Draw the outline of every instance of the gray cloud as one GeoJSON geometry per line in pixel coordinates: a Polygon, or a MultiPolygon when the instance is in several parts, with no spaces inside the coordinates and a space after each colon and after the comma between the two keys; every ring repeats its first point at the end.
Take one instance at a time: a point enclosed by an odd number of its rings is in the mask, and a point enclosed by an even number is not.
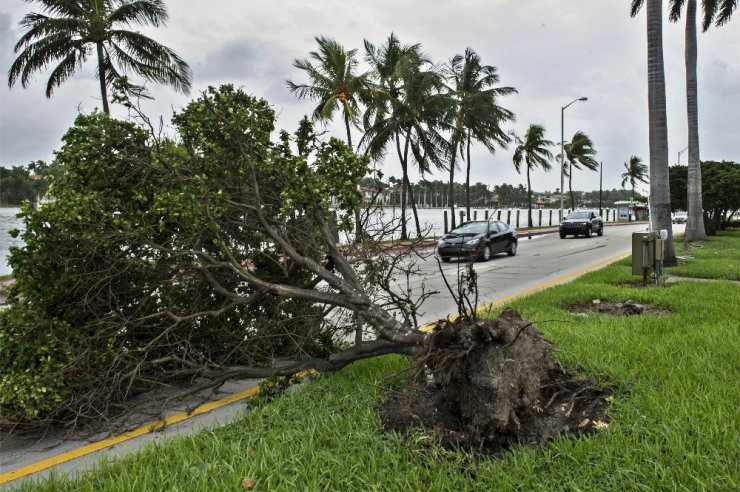
{"type": "MultiPolygon", "coordinates": [[[[278,127],[293,129],[302,115],[312,110],[311,101],[299,101],[285,88],[285,79],[303,80],[301,72],[292,66],[293,59],[306,57],[315,47],[314,36],[327,35],[362,54],[363,38],[380,45],[393,30],[404,43],[421,43],[428,56],[441,63],[470,46],[478,52],[485,63],[498,66],[502,84],[516,87],[520,93],[503,99],[500,103],[517,114],[516,130],[522,132],[531,123],[544,123],[550,140],[560,140],[560,107],[581,95],[590,98],[567,109],[564,130],[567,138],[579,129],[591,135],[604,165],[605,187],[619,187],[622,163],[633,153],[647,159],[647,106],[645,24],[644,12],[631,20],[626,2],[595,2],[591,0],[512,0],[425,2],[420,0],[360,2],[285,0],[280,2],[225,0],[215,2],[169,1],[170,21],[167,28],[144,32],[174,49],[192,65],[195,79],[192,96],[179,95],[165,87],[149,86],[156,100],[144,105],[151,115],[162,115],[166,123],[172,114],[209,85],[232,83],[272,103],[279,115],[278,127]]],[[[81,102],[86,111],[99,104],[93,72],[87,70],[68,82],[48,101],[43,95],[44,73],[28,90],[0,88],[0,163],[7,165],[50,157],[81,102]]],[[[700,120],[703,158],[737,159],[738,132],[733,120],[740,110],[740,30],[730,25],[699,36],[700,120]]],[[[669,123],[669,150],[672,157],[686,145],[686,128],[683,61],[683,25],[665,24],[664,37],[669,123]]],[[[523,183],[525,178],[514,173],[510,150],[499,149],[494,155],[474,146],[472,181],[523,183]]],[[[12,61],[12,46],[18,36],[17,21],[34,6],[20,1],[6,3],[0,13],[0,62],[6,71],[12,61]]],[[[559,186],[558,172],[534,174],[533,181],[535,188],[553,190],[559,186]]],[[[598,174],[581,172],[574,177],[577,188],[598,188],[598,174]]],[[[400,170],[391,155],[384,164],[385,175],[400,175],[400,170]]],[[[341,123],[326,126],[333,135],[345,137],[341,123]]],[[[446,179],[441,171],[430,178],[446,179]]]]}

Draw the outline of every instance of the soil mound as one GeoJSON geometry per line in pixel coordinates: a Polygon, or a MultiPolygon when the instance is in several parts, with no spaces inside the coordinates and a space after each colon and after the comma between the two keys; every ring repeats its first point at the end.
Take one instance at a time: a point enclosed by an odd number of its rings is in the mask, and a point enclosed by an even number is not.
{"type": "Polygon", "coordinates": [[[628,316],[645,314],[650,315],[668,315],[673,313],[665,309],[657,308],[645,303],[637,303],[629,299],[621,303],[597,300],[585,301],[569,306],[568,310],[575,313],[594,313],[619,316],[624,315],[628,316]]]}
{"type": "Polygon", "coordinates": [[[551,356],[552,344],[543,338],[540,331],[510,309],[494,320],[463,320],[447,323],[432,335],[427,352],[417,360],[416,375],[410,383],[409,393],[392,395],[381,407],[381,416],[385,429],[404,433],[411,427],[420,426],[437,433],[444,445],[459,446],[486,454],[498,453],[516,444],[537,445],[547,441],[559,434],[585,432],[606,424],[605,401],[608,391],[598,387],[592,380],[580,378],[561,369],[551,356]]]}

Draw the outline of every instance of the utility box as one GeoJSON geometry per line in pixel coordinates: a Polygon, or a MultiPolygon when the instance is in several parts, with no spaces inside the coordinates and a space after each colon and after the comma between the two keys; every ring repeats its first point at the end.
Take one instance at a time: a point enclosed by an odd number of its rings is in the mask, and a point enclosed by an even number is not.
{"type": "Polygon", "coordinates": [[[649,270],[660,271],[662,262],[664,259],[664,241],[658,232],[643,232],[639,233],[633,233],[632,238],[632,274],[646,276],[649,270]]]}

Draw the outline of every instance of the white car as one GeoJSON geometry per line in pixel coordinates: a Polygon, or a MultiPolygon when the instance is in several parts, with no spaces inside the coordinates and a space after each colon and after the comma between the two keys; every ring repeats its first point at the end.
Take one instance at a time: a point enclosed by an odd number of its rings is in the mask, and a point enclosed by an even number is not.
{"type": "Polygon", "coordinates": [[[685,224],[687,221],[687,213],[682,211],[677,211],[679,212],[674,213],[672,220],[673,225],[674,224],[685,224]]]}

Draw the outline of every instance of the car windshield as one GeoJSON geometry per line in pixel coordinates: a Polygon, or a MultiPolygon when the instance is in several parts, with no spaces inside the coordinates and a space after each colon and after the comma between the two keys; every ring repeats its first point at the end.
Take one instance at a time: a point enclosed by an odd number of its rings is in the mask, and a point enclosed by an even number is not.
{"type": "Polygon", "coordinates": [[[459,235],[468,234],[482,234],[487,232],[487,222],[468,222],[450,231],[450,234],[455,234],[459,235]]]}
{"type": "Polygon", "coordinates": [[[589,219],[590,217],[590,212],[584,211],[577,211],[570,213],[567,217],[567,219],[589,219]]]}
{"type": "Polygon", "coordinates": [[[687,216],[687,213],[685,212],[676,212],[675,215],[676,217],[683,216],[687,216]]]}

